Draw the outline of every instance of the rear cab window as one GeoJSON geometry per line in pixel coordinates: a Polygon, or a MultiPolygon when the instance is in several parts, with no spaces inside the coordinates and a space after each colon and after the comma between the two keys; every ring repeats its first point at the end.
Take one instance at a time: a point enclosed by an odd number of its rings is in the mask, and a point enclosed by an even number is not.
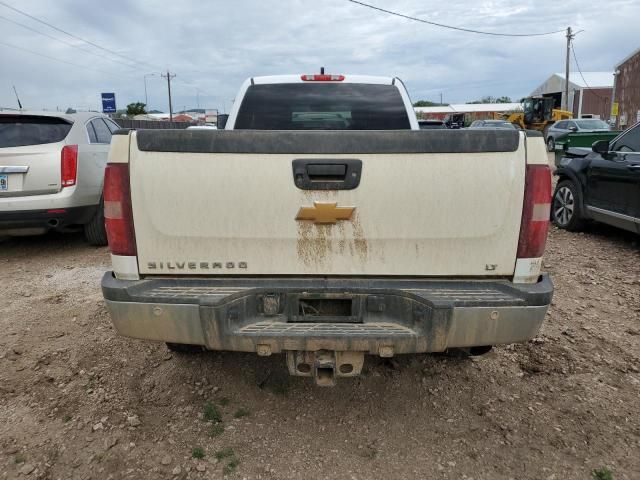
{"type": "Polygon", "coordinates": [[[44,116],[30,115],[0,115],[0,148],[17,147],[61,142],[65,139],[72,127],[72,123],[61,118],[44,116]]]}
{"type": "Polygon", "coordinates": [[[235,124],[234,129],[279,130],[407,130],[411,128],[409,119],[402,96],[395,85],[348,83],[285,83],[281,84],[261,84],[251,85],[247,90],[241,104],[235,124]]]}

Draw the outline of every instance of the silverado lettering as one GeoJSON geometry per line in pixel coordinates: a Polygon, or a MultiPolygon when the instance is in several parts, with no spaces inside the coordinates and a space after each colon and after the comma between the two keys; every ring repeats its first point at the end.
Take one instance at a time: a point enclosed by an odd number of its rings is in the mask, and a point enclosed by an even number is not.
{"type": "Polygon", "coordinates": [[[146,263],[149,270],[161,270],[165,269],[174,270],[182,270],[187,269],[191,270],[206,269],[220,269],[224,268],[231,269],[235,268],[246,269],[248,268],[247,262],[206,262],[184,261],[170,261],[162,262],[151,261],[146,263]]]}

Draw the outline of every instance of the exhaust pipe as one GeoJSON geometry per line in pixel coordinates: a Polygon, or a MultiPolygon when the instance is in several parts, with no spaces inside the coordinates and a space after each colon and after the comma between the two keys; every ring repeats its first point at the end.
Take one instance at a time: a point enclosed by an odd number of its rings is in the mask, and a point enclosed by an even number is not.
{"type": "Polygon", "coordinates": [[[49,219],[48,222],[47,222],[50,227],[54,228],[58,226],[59,224],[59,220],[55,218],[51,218],[53,219],[49,219]]]}

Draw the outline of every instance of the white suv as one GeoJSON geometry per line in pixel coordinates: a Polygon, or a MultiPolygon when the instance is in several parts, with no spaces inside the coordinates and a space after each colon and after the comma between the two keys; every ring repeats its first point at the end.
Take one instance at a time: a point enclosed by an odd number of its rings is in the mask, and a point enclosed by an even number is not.
{"type": "Polygon", "coordinates": [[[102,205],[102,190],[105,167],[112,133],[120,127],[106,116],[95,112],[80,112],[76,113],[13,111],[0,111],[0,237],[41,234],[51,230],[62,231],[82,226],[88,242],[94,245],[107,245],[102,205]]]}

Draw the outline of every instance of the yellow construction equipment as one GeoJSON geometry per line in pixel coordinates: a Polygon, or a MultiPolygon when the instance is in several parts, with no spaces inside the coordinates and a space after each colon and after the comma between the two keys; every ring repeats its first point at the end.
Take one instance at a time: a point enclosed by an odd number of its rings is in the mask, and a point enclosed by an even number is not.
{"type": "Polygon", "coordinates": [[[537,130],[543,132],[546,139],[548,127],[556,121],[574,118],[572,112],[553,108],[554,104],[554,99],[550,97],[528,97],[522,100],[522,111],[499,114],[498,117],[508,121],[523,129],[528,129],[537,130]]]}

